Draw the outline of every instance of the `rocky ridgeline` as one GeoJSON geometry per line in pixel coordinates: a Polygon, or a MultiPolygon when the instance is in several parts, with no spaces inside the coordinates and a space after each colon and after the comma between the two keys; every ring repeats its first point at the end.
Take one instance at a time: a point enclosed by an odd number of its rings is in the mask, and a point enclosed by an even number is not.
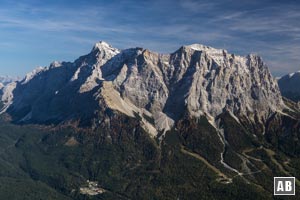
{"type": "Polygon", "coordinates": [[[95,118],[99,110],[108,109],[119,112],[131,117],[137,117],[141,119],[141,126],[154,136],[160,131],[165,131],[170,129],[176,121],[186,115],[197,118],[201,116],[206,116],[210,122],[214,123],[216,117],[225,111],[229,112],[232,116],[237,117],[243,116],[250,120],[263,123],[272,113],[282,110],[284,106],[276,80],[271,75],[266,65],[259,56],[251,55],[244,57],[228,53],[226,50],[216,49],[198,44],[184,46],[170,54],[160,54],[141,48],[135,48],[123,50],[119,50],[104,42],[100,42],[95,45],[90,53],[77,59],[73,63],[67,62],[54,62],[49,67],[37,69],[27,75],[23,80],[9,84],[3,90],[2,100],[3,104],[2,112],[7,112],[12,115],[13,120],[17,122],[57,123],[70,120],[90,121],[95,118]]]}

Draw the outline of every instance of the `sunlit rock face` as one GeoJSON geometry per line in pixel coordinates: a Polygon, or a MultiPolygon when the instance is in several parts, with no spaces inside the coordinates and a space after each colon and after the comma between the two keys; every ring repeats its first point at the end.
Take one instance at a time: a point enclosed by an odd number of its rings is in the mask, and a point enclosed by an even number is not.
{"type": "Polygon", "coordinates": [[[97,43],[89,54],[82,56],[72,63],[68,62],[53,62],[49,67],[39,68],[30,73],[22,80],[9,85],[3,88],[2,101],[4,105],[2,111],[6,111],[12,115],[14,120],[24,122],[28,121],[41,122],[60,122],[73,119],[80,120],[90,120],[94,118],[99,110],[108,109],[133,117],[139,117],[144,128],[154,136],[160,131],[165,131],[170,129],[178,119],[187,114],[193,117],[198,118],[205,116],[212,121],[224,111],[228,111],[234,116],[243,116],[250,120],[255,120],[262,123],[275,111],[282,110],[284,106],[277,83],[271,75],[266,65],[259,56],[251,55],[244,57],[231,54],[224,50],[197,44],[182,47],[173,53],[169,54],[160,54],[141,48],[135,48],[123,50],[119,50],[102,41],[97,43]]]}

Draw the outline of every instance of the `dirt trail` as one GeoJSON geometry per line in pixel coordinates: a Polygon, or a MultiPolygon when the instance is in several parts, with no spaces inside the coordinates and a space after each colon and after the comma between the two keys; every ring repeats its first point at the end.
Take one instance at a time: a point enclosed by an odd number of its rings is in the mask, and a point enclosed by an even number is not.
{"type": "Polygon", "coordinates": [[[184,146],[181,146],[181,152],[185,154],[193,157],[201,161],[205,164],[206,164],[208,168],[209,168],[216,173],[217,173],[220,178],[217,179],[218,181],[223,183],[228,184],[232,182],[232,179],[227,176],[223,173],[217,168],[211,164],[204,158],[198,154],[196,153],[191,152],[185,149],[184,146]]]}
{"type": "MultiPolygon", "coordinates": [[[[288,164],[289,161],[285,161],[282,166],[282,164],[277,161],[274,156],[277,154],[273,151],[273,150],[262,147],[258,148],[261,149],[265,150],[267,154],[270,158],[272,162],[276,165],[281,172],[287,175],[292,177],[292,175],[287,171],[285,169],[283,165],[285,165],[288,164]]],[[[248,155],[246,154],[256,149],[252,148],[251,149],[247,149],[243,151],[243,155],[247,157],[248,158],[258,161],[262,162],[264,165],[262,169],[261,170],[267,169],[268,167],[262,160],[248,155]]],[[[297,179],[295,179],[297,185],[300,185],[300,181],[297,179]]]]}

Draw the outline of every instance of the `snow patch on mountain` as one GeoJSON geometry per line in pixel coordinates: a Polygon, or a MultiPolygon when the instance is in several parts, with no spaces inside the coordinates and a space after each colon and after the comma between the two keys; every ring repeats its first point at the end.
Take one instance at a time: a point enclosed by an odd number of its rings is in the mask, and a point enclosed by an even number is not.
{"type": "Polygon", "coordinates": [[[212,59],[220,65],[223,65],[224,63],[224,57],[227,53],[227,51],[222,49],[217,49],[207,46],[200,44],[191,44],[193,45],[189,45],[185,47],[190,48],[197,51],[203,51],[207,53],[212,59]]]}
{"type": "Polygon", "coordinates": [[[278,83],[280,88],[280,90],[283,96],[294,101],[300,101],[300,87],[297,86],[300,84],[300,71],[296,71],[298,72],[291,73],[284,76],[278,79],[278,83]]]}
{"type": "Polygon", "coordinates": [[[17,82],[13,82],[9,84],[4,87],[2,93],[3,93],[1,97],[1,100],[3,104],[3,107],[1,109],[0,114],[4,113],[8,109],[11,104],[12,106],[14,96],[13,93],[13,92],[17,85],[17,82]]]}
{"type": "Polygon", "coordinates": [[[62,66],[62,62],[56,61],[55,61],[51,63],[49,67],[50,69],[53,68],[61,67],[62,66]]]}
{"type": "Polygon", "coordinates": [[[299,71],[288,74],[289,78],[292,78],[294,75],[299,74],[300,74],[300,69],[299,71]]]}
{"type": "Polygon", "coordinates": [[[40,67],[38,67],[31,72],[27,73],[25,77],[21,82],[22,85],[23,83],[23,85],[27,83],[37,75],[41,72],[44,71],[45,71],[49,68],[38,66],[40,67]]]}
{"type": "MultiPolygon", "coordinates": [[[[96,43],[93,48],[91,54],[92,55],[96,57],[96,61],[92,66],[88,65],[83,65],[81,68],[84,67],[88,67],[91,69],[89,73],[91,74],[86,78],[86,79],[84,83],[80,88],[79,92],[82,93],[88,92],[95,88],[95,87],[99,85],[97,80],[103,80],[101,67],[105,65],[108,61],[121,52],[107,43],[103,41],[99,41],[101,42],[96,43]]],[[[72,80],[76,80],[81,69],[79,68],[79,72],[76,72],[73,77],[72,80]]]]}

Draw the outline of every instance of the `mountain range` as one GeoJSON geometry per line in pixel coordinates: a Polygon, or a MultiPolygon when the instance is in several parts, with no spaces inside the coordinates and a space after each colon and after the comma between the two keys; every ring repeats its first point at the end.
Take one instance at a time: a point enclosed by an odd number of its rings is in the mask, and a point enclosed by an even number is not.
{"type": "Polygon", "coordinates": [[[284,87],[298,89],[284,83],[284,77],[277,82],[272,76],[267,66],[258,55],[239,56],[222,49],[217,49],[199,44],[183,46],[172,54],[161,54],[137,47],[123,50],[117,49],[102,41],[95,44],[90,53],[80,57],[73,62],[54,62],[48,67],[41,67],[26,75],[24,79],[10,83],[2,88],[1,100],[2,126],[8,126],[16,132],[12,138],[13,144],[9,151],[15,159],[1,158],[17,169],[9,172],[14,176],[19,173],[31,180],[47,185],[47,192],[62,198],[84,199],[86,194],[80,188],[87,180],[97,181],[105,193],[94,195],[90,193],[89,198],[104,199],[273,199],[273,176],[295,176],[297,189],[299,189],[300,167],[300,107],[294,102],[282,97],[280,92],[284,87]],[[29,130],[25,133],[19,129],[24,126],[29,130]]]}
{"type": "Polygon", "coordinates": [[[96,111],[105,105],[110,109],[132,117],[136,114],[143,119],[145,127],[155,136],[158,131],[169,130],[174,122],[183,116],[185,112],[194,117],[207,116],[212,121],[226,109],[233,115],[252,116],[249,120],[253,121],[255,117],[262,121],[274,111],[280,110],[284,107],[278,86],[260,57],[253,55],[242,57],[230,54],[224,50],[220,50],[196,44],[182,47],[172,54],[166,55],[151,52],[141,48],[129,49],[121,51],[112,47],[104,42],[98,42],[89,54],[81,57],[73,63],[63,62],[55,62],[45,68],[39,68],[28,74],[22,81],[13,83],[5,89],[2,99],[5,105],[4,109],[11,113],[15,121],[31,121],[43,123],[49,121],[62,121],[68,119],[84,121],[92,119],[96,111]],[[148,123],[144,116],[154,119],[154,126],[148,123]],[[83,101],[87,102],[88,107],[79,106],[83,101]]]}

